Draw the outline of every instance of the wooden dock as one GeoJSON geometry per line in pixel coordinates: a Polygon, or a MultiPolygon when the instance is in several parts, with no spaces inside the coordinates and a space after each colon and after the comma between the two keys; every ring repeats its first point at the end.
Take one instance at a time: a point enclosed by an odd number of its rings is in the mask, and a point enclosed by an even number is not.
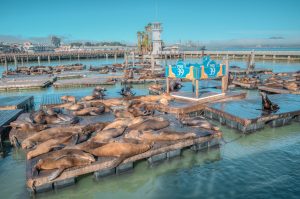
{"type": "Polygon", "coordinates": [[[165,82],[165,78],[158,78],[156,79],[133,79],[123,80],[122,79],[121,84],[126,84],[124,83],[131,84],[140,84],[155,83],[163,83],[165,82]]]}
{"type": "Polygon", "coordinates": [[[99,77],[82,77],[84,78],[76,79],[65,79],[56,81],[53,85],[56,88],[62,88],[79,87],[88,87],[100,85],[113,85],[116,83],[114,82],[107,81],[107,78],[99,77]]]}
{"type": "Polygon", "coordinates": [[[67,186],[71,185],[75,183],[75,178],[86,174],[93,173],[95,178],[99,179],[108,176],[122,173],[133,169],[134,165],[137,161],[146,160],[151,164],[172,158],[180,155],[182,150],[189,148],[195,151],[206,149],[209,147],[218,146],[222,135],[221,133],[214,133],[208,136],[205,136],[205,132],[201,133],[198,133],[198,137],[194,139],[185,139],[187,140],[165,143],[166,142],[158,143],[154,144],[153,148],[146,152],[131,157],[124,160],[119,166],[115,168],[112,166],[115,158],[98,158],[98,160],[90,165],[83,167],[76,167],[65,170],[60,176],[49,183],[48,176],[51,171],[44,171],[40,172],[39,176],[32,175],[32,168],[36,163],[42,156],[35,158],[31,160],[26,162],[26,171],[27,185],[33,181],[35,186],[35,190],[29,190],[36,192],[42,192],[67,186]]]}
{"type": "Polygon", "coordinates": [[[0,110],[11,110],[22,109],[25,111],[29,111],[33,109],[34,105],[34,100],[33,96],[0,96],[0,110]]]}
{"type": "Polygon", "coordinates": [[[256,131],[263,128],[267,125],[274,127],[285,125],[290,123],[294,118],[299,118],[300,112],[300,96],[291,94],[279,94],[275,95],[270,95],[269,97],[271,101],[279,105],[280,109],[276,112],[268,113],[262,111],[262,104],[260,96],[255,99],[248,99],[236,101],[221,102],[210,105],[204,109],[204,113],[205,117],[219,121],[220,123],[239,130],[240,132],[247,133],[256,131]]]}
{"type": "Polygon", "coordinates": [[[259,85],[260,84],[254,83],[244,83],[234,80],[233,79],[232,84],[238,86],[242,88],[249,89],[257,89],[259,85]]]}
{"type": "Polygon", "coordinates": [[[176,99],[168,105],[164,106],[160,106],[159,111],[164,112],[170,113],[174,114],[178,116],[182,114],[185,115],[187,114],[191,116],[196,116],[201,114],[202,112],[209,104],[221,101],[227,101],[243,99],[246,97],[246,93],[242,92],[227,92],[223,95],[220,95],[208,98],[205,98],[196,100],[192,100],[188,99],[185,97],[178,97],[179,95],[170,94],[176,99]]]}
{"type": "Polygon", "coordinates": [[[236,75],[242,75],[251,74],[249,75],[260,74],[265,73],[272,72],[272,69],[271,69],[255,68],[249,71],[247,69],[237,68],[229,68],[229,73],[235,76],[236,75]]]}
{"type": "Polygon", "coordinates": [[[10,128],[6,125],[8,125],[18,117],[23,111],[22,109],[16,109],[14,110],[0,110],[0,151],[3,151],[2,141],[5,137],[6,138],[10,128]]]}
{"type": "Polygon", "coordinates": [[[56,79],[56,77],[46,75],[48,76],[40,76],[34,77],[30,76],[28,77],[8,78],[4,78],[0,79],[0,91],[20,90],[33,89],[41,89],[46,87],[52,84],[56,79]]]}
{"type": "Polygon", "coordinates": [[[300,90],[296,91],[294,91],[282,88],[275,88],[267,86],[260,86],[257,88],[261,91],[262,91],[273,94],[295,94],[300,95],[300,90]]]}

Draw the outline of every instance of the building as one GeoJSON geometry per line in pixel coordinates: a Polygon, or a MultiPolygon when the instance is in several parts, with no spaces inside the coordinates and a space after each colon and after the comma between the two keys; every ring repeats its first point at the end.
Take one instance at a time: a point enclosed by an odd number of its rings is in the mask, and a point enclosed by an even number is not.
{"type": "Polygon", "coordinates": [[[161,34],[162,30],[161,23],[157,22],[153,23],[152,24],[152,47],[153,45],[152,54],[155,55],[160,54],[162,51],[162,45],[161,34]]]}
{"type": "Polygon", "coordinates": [[[23,45],[23,47],[24,51],[29,53],[42,52],[54,52],[55,47],[53,46],[51,46],[43,44],[33,44],[30,42],[25,42],[23,45]]]}

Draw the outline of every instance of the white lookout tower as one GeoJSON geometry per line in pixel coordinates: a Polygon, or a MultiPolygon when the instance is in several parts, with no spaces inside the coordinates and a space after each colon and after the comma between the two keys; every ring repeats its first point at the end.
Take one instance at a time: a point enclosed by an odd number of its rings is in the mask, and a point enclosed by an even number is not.
{"type": "Polygon", "coordinates": [[[160,37],[162,30],[161,23],[157,22],[153,22],[155,23],[152,23],[152,35],[153,49],[152,54],[155,55],[160,54],[162,50],[162,44],[161,35],[160,37]]]}

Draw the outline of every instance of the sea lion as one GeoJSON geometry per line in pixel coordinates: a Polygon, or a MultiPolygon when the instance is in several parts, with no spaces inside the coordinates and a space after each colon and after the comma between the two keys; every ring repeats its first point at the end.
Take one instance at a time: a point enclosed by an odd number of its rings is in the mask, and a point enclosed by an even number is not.
{"type": "Polygon", "coordinates": [[[61,99],[63,102],[69,102],[76,103],[76,98],[73,96],[62,96],[61,99]]]}
{"type": "Polygon", "coordinates": [[[72,154],[62,155],[61,155],[57,157],[49,157],[42,159],[40,159],[34,167],[34,169],[38,171],[43,170],[47,170],[58,169],[52,173],[49,177],[49,181],[51,181],[57,178],[65,169],[77,166],[85,166],[90,164],[95,161],[94,157],[91,155],[87,153],[82,152],[78,154],[78,153],[73,152],[77,150],[72,150],[72,154]]]}
{"type": "Polygon", "coordinates": [[[71,144],[76,144],[78,140],[78,134],[74,135],[66,136],[57,136],[56,139],[50,139],[36,146],[36,148],[32,150],[27,153],[27,159],[32,159],[32,158],[48,152],[57,147],[62,148],[66,145],[71,144]]]}
{"type": "Polygon", "coordinates": [[[125,127],[121,128],[123,127],[119,128],[114,128],[103,130],[96,131],[96,135],[90,139],[92,140],[90,141],[102,143],[107,142],[111,139],[114,138],[121,136],[124,132],[126,128],[125,127]]]}
{"type": "Polygon", "coordinates": [[[105,110],[105,107],[101,106],[102,107],[90,107],[82,109],[78,111],[74,111],[73,114],[77,116],[84,116],[89,115],[93,116],[102,114],[105,110]]]}
{"type": "Polygon", "coordinates": [[[83,101],[88,101],[96,99],[96,97],[94,96],[86,96],[80,99],[83,101]]]}
{"type": "Polygon", "coordinates": [[[163,128],[167,127],[171,124],[170,123],[169,121],[162,118],[150,118],[152,119],[147,119],[139,123],[128,126],[129,129],[132,130],[138,130],[142,131],[153,130],[159,130],[163,128]]]}
{"type": "Polygon", "coordinates": [[[83,108],[84,106],[81,104],[75,104],[71,105],[67,107],[64,107],[68,110],[73,111],[77,111],[83,108]]]}
{"type": "Polygon", "coordinates": [[[140,117],[136,118],[118,118],[113,122],[107,125],[103,130],[109,129],[112,128],[119,128],[124,127],[135,124],[139,123],[143,121],[144,121],[144,119],[140,117]]]}
{"type": "Polygon", "coordinates": [[[47,128],[47,125],[35,124],[29,122],[23,121],[13,121],[15,122],[11,122],[10,125],[12,128],[24,131],[39,131],[43,130],[47,128]]]}
{"type": "Polygon", "coordinates": [[[96,91],[102,92],[108,90],[106,88],[99,86],[97,86],[93,89],[96,91]]]}
{"type": "Polygon", "coordinates": [[[201,117],[198,116],[198,117],[181,118],[179,119],[181,120],[179,120],[182,125],[192,126],[197,127],[195,126],[205,129],[218,131],[219,129],[219,128],[215,126],[208,122],[205,118],[201,117]]]}
{"type": "Polygon", "coordinates": [[[113,113],[116,118],[134,118],[135,117],[131,112],[123,110],[114,110],[113,113]]]}
{"type": "Polygon", "coordinates": [[[260,94],[262,97],[262,110],[267,111],[277,111],[280,107],[276,104],[271,102],[265,92],[260,92],[260,94]]]}
{"type": "MultiPolygon", "coordinates": [[[[30,148],[39,143],[58,137],[58,136],[75,134],[80,133],[85,134],[90,132],[85,132],[84,129],[85,126],[80,125],[77,126],[63,127],[55,127],[43,130],[25,139],[22,143],[22,147],[23,149],[30,148]]],[[[87,130],[89,130],[88,127],[87,130]]]]}
{"type": "Polygon", "coordinates": [[[90,150],[90,153],[96,156],[101,157],[117,157],[122,159],[120,160],[124,160],[126,158],[139,154],[143,153],[151,149],[152,145],[150,144],[138,144],[128,143],[114,142],[110,142],[112,143],[108,143],[101,147],[90,150]]]}
{"type": "Polygon", "coordinates": [[[66,109],[74,105],[74,103],[68,102],[70,103],[65,103],[52,106],[52,108],[65,108],[66,109]]]}
{"type": "Polygon", "coordinates": [[[186,139],[196,138],[196,134],[192,132],[179,132],[167,130],[165,130],[161,132],[156,132],[152,130],[148,131],[130,130],[127,134],[126,133],[124,137],[127,138],[137,139],[144,142],[148,142],[167,141],[174,141],[186,139]]]}

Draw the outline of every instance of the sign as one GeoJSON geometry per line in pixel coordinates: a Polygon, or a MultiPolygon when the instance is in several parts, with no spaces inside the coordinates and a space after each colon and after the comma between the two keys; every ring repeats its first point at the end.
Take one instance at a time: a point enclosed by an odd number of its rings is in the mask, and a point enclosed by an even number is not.
{"type": "Polygon", "coordinates": [[[205,56],[203,59],[203,63],[201,64],[186,64],[181,60],[180,60],[175,64],[177,65],[170,65],[166,67],[166,77],[181,78],[192,79],[190,80],[199,79],[211,79],[219,77],[226,75],[226,66],[221,64],[217,64],[214,60],[211,60],[209,56],[205,56]]]}

